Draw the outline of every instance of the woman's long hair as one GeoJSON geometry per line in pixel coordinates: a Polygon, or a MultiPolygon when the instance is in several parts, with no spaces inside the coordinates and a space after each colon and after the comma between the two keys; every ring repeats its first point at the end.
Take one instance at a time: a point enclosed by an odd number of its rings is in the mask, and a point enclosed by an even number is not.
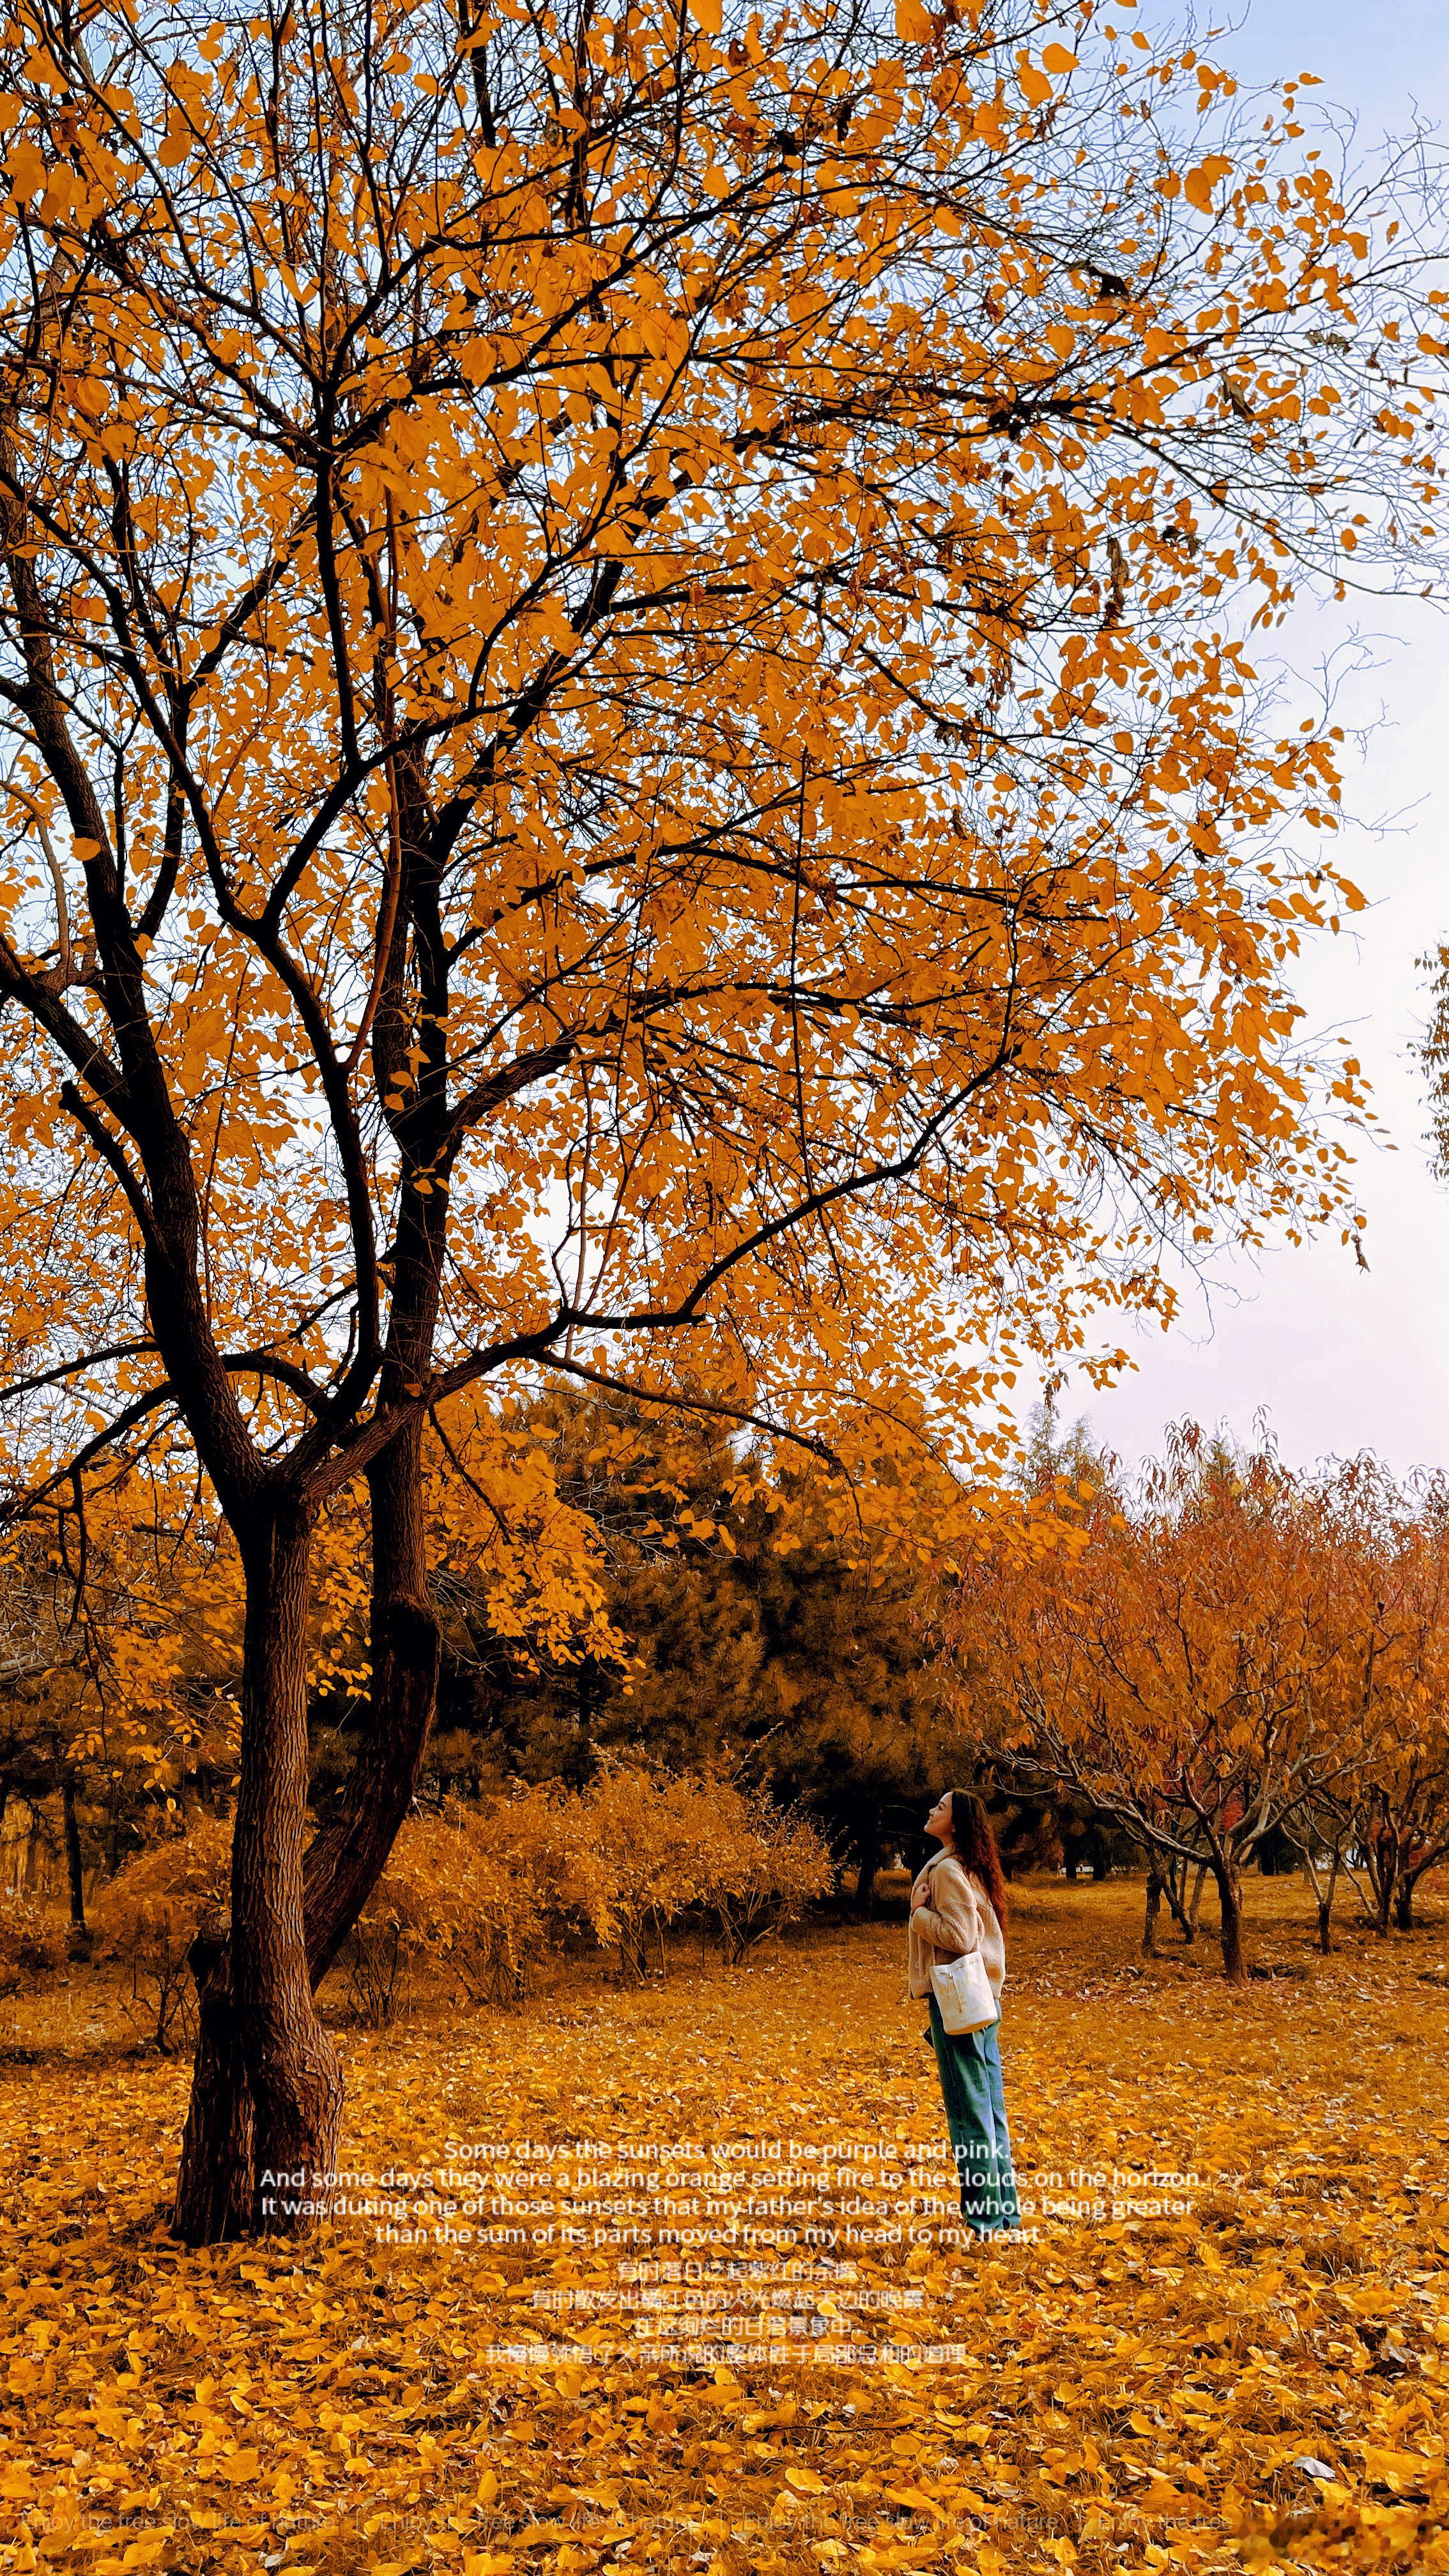
{"type": "Polygon", "coordinates": [[[970,1791],[951,1791],[951,1828],[956,1854],[966,1869],[982,1881],[1001,1925],[1005,1927],[1007,1909],[1003,1873],[997,1844],[987,1812],[978,1794],[970,1791]]]}

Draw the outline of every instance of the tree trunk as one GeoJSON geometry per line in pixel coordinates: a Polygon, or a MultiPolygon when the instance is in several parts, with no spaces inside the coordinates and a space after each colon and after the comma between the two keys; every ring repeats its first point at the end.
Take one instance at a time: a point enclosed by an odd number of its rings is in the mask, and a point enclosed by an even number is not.
{"type": "Polygon", "coordinates": [[[1192,1895],[1187,1912],[1187,1926],[1186,1937],[1190,1940],[1195,1937],[1202,1895],[1208,1872],[1208,1863],[1200,1861],[1197,1866],[1192,1895]]]}
{"type": "Polygon", "coordinates": [[[1341,1865],[1341,1850],[1335,1847],[1327,1883],[1318,1893],[1318,1940],[1320,1952],[1327,1956],[1331,1948],[1331,1919],[1337,1881],[1341,1865]]]}
{"type": "Polygon", "coordinates": [[[879,1870],[881,1841],[880,1821],[878,1815],[873,1815],[862,1826],[857,1837],[857,1882],[854,1900],[855,1910],[862,1914],[868,1913],[871,1907],[875,1879],[879,1870]]]}
{"type": "Polygon", "coordinates": [[[201,2018],[191,2099],[183,2144],[173,2225],[189,2244],[274,2228],[297,2232],[310,2222],[284,2207],[285,2198],[312,2199],[311,2176],[336,2170],[343,2091],[339,2055],[314,2010],[303,1912],[303,1850],[307,1792],[306,1649],[311,1533],[311,1513],[285,1497],[239,1536],[246,1582],[240,1775],[233,1841],[230,1938],[200,1937],[193,1947],[201,2018]],[[268,2183],[263,2177],[303,2171],[308,2179],[301,2189],[268,2183]]]}
{"type": "Polygon", "coordinates": [[[199,1932],[187,1955],[197,1987],[199,2024],[188,2115],[184,2134],[173,2226],[185,2242],[202,2246],[254,2233],[259,2217],[254,2180],[254,2106],[243,2063],[232,1993],[230,1941],[225,1924],[218,1921],[199,1932]]]}
{"type": "Polygon", "coordinates": [[[1191,1944],[1195,1938],[1195,1924],[1190,1918],[1183,1904],[1181,1892],[1176,1883],[1173,1863],[1170,1859],[1162,1876],[1162,1891],[1165,1895],[1171,1912],[1186,1943],[1191,1944]]]}
{"type": "Polygon", "coordinates": [[[1413,1875],[1401,1874],[1398,1880],[1395,1895],[1395,1921],[1399,1931],[1408,1933],[1413,1927],[1413,1900],[1415,1881],[1413,1875]]]}
{"type": "Polygon", "coordinates": [[[1141,1945],[1144,1956],[1157,1956],[1156,1925],[1164,1884],[1161,1872],[1150,1864],[1147,1878],[1144,1923],[1141,1945]]]}
{"type": "Polygon", "coordinates": [[[1246,1981],[1246,1968],[1243,1954],[1241,1888],[1238,1872],[1229,1859],[1212,1867],[1220,1903],[1224,1975],[1233,1983],[1246,1981]]]}
{"type": "Polygon", "coordinates": [[[71,1925],[74,1931],[84,1935],[86,1930],[82,1862],[73,1778],[68,1771],[62,1778],[63,1829],[67,1868],[71,1925]]]}
{"type": "Polygon", "coordinates": [[[1375,1813],[1363,1832],[1364,1861],[1374,1900],[1374,1925],[1379,1935],[1386,1938],[1398,1874],[1399,1846],[1397,1829],[1392,1826],[1385,1812],[1384,1802],[1380,1800],[1375,1813]]]}
{"type": "Polygon", "coordinates": [[[326,1973],[386,1865],[394,1841],[413,1799],[435,1713],[442,1638],[428,1580],[421,1422],[412,1420],[369,1469],[372,1550],[371,1685],[366,1729],[338,1808],[306,1854],[305,1882],[308,1955],[314,1987],[326,1973]]]}

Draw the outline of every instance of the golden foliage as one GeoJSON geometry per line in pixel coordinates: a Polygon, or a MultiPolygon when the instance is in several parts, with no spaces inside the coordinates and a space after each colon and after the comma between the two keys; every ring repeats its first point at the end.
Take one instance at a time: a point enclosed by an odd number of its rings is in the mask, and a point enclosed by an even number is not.
{"type": "Polygon", "coordinates": [[[677,1386],[707,1316],[713,1400],[852,1453],[866,1486],[903,1431],[953,1446],[1019,1347],[1076,1348],[1084,1300],[1164,1304],[1156,1237],[1337,1220],[1347,1193],[1342,1144],[1314,1122],[1362,1103],[1356,1062],[1302,1059],[1288,981],[1301,938],[1357,902],[1321,845],[1338,820],[1338,729],[1279,709],[1246,648],[1307,582],[1423,580],[1441,518],[1430,440],[1442,379],[1441,296],[1376,239],[1397,209],[1369,193],[1351,219],[1319,154],[1300,154],[1300,85],[1248,123],[1204,57],[1127,44],[1098,16],[1043,49],[1034,9],[901,10],[894,33],[830,0],[799,25],[567,11],[549,30],[507,9],[461,23],[436,0],[260,20],[102,5],[80,35],[42,0],[10,0],[0,237],[0,399],[12,725],[0,980],[25,1032],[6,1051],[7,1223],[0,1253],[26,1482],[179,1420],[236,1510],[271,1443],[329,1412],[333,1458],[305,1456],[312,1491],[357,1472],[383,1348],[399,1409],[518,1363],[677,1386]],[[965,1358],[962,1325],[1004,1332],[991,1367],[965,1358]]]}
{"type": "Polygon", "coordinates": [[[56,1965],[60,1948],[56,1925],[45,1908],[22,1892],[6,1889],[0,1890],[0,1995],[9,1995],[56,1965]]]}
{"type": "Polygon", "coordinates": [[[952,1597],[949,1614],[959,1643],[960,1689],[985,1747],[1031,1779],[1083,1797],[1168,1861],[1203,1861],[1229,1895],[1243,1867],[1279,1831],[1311,1853],[1359,1846],[1386,1916],[1394,1884],[1449,1857],[1449,1738],[1442,1713],[1449,1676],[1449,1523],[1441,1480],[1403,1492],[1370,1456],[1299,1477],[1269,1447],[1235,1452],[1184,1422],[1170,1432],[1167,1458],[1130,1487],[1105,1463],[1055,1502],[1078,1523],[1054,1552],[1016,1555],[975,1573],[952,1597]]]}
{"type": "MultiPolygon", "coordinates": [[[[619,1761],[581,1791],[546,1782],[476,1805],[459,1803],[409,1817],[341,1955],[351,1999],[367,2023],[383,2028],[403,2002],[453,1979],[469,2003],[518,2001],[532,1991],[545,1956],[571,1934],[618,1946],[624,1966],[636,1977],[644,1972],[648,1942],[685,1914],[702,1908],[733,1960],[797,1917],[834,1883],[832,1857],[808,1816],[776,1806],[766,1793],[716,1775],[667,1776],[619,1761]]],[[[128,1969],[133,1999],[148,1998],[152,2037],[165,2048],[192,2026],[185,1952],[202,1922],[229,1917],[230,1828],[202,1814],[185,1831],[166,1832],[104,1887],[93,1912],[108,1955],[128,1969]]],[[[40,1916],[16,1907],[12,1946],[30,1936],[35,1969],[55,1964],[40,1916]]]]}
{"type": "Polygon", "coordinates": [[[141,2034],[167,2054],[195,2037],[194,1984],[186,1953],[203,1922],[225,1920],[230,1910],[230,1827],[214,1817],[202,1815],[191,1818],[186,1831],[170,1830],[132,1860],[104,1886],[94,1907],[94,1924],[109,1956],[122,1963],[130,1983],[130,2003],[141,2034]]]}
{"type": "MultiPolygon", "coordinates": [[[[1087,12],[1045,44],[1036,0],[882,12],[828,0],[770,24],[712,0],[692,13],[336,0],[275,16],[128,0],[7,0],[0,16],[0,681],[11,744],[0,786],[0,1298],[6,1511],[40,1510],[134,1464],[226,1519],[247,1583],[239,1758],[238,2055],[199,2098],[182,2182],[199,2232],[247,2201],[214,2168],[340,2118],[341,2081],[309,1994],[385,1861],[431,1721],[438,1638],[427,1586],[424,1444],[457,1398],[584,1377],[806,1445],[882,1549],[970,1548],[1017,1359],[1078,1354],[1095,1310],[1169,1310],[1160,1245],[1352,1224],[1345,1134],[1365,1106],[1356,1058],[1302,1045],[1291,981],[1301,941],[1360,903],[1334,864],[1340,730],[1287,709],[1248,648],[1307,589],[1430,579],[1441,533],[1442,291],[1397,244],[1411,155],[1349,207],[1301,127],[1298,84],[1240,118],[1223,71],[1087,12]],[[370,1749],[302,1868],[309,1603],[327,1574],[318,1521],[367,1483],[370,1749]],[[921,1455],[966,1497],[922,1523],[901,1458],[921,1455]]],[[[600,1608],[582,1528],[572,1549],[502,1548],[498,1611],[568,1638],[600,1608]]],[[[479,1414],[480,1472],[449,1462],[483,1522],[505,1517],[529,1464],[479,1414]]]]}
{"type": "Polygon", "coordinates": [[[354,1997],[365,2017],[379,2026],[390,2019],[416,1965],[432,1976],[452,1972],[470,2002],[520,2000],[531,1991],[545,1953],[570,1931],[618,1945],[623,1963],[637,1977],[645,1970],[648,1941],[693,1908],[705,1908],[733,1958],[796,1917],[834,1882],[830,1855],[810,1821],[723,1777],[660,1775],[627,1763],[612,1763],[582,1792],[544,1783],[476,1809],[454,1804],[441,1815],[410,1818],[343,1954],[354,1997]]]}

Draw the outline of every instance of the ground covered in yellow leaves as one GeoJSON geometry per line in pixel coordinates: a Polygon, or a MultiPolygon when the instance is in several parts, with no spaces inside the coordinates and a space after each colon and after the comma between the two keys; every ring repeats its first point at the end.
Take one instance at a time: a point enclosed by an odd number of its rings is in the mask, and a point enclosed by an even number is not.
{"type": "Polygon", "coordinates": [[[987,2251],[942,2236],[939,2102],[921,2007],[903,2002],[901,1927],[818,1927],[738,1973],[676,1961],[664,1982],[620,1992],[589,1972],[520,2012],[442,2013],[349,2041],[348,2199],[302,2252],[282,2241],[193,2255],[169,2243],[163,2217],[187,2086],[183,2066],[128,2055],[103,1972],[74,1968],[64,1989],[2,2007],[5,2169],[0,2265],[0,2567],[455,2571],[461,2576],[635,2576],[644,2567],[708,2571],[1224,2567],[1271,2555],[1325,2565],[1449,2566],[1448,1919],[1379,1944],[1346,1919],[1335,1956],[1315,1958],[1301,1885],[1277,1882],[1255,1894],[1254,1959],[1286,1971],[1231,1992],[1214,1973],[1212,1944],[1139,1961],[1140,1886],[1018,1887],[1002,2046],[1028,2233],[987,2251]]]}

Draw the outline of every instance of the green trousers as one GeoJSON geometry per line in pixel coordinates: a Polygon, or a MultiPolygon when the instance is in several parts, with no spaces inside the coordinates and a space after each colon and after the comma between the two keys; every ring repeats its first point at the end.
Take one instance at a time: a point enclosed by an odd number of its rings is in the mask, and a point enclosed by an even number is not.
{"type": "Polygon", "coordinates": [[[944,2027],[935,1993],[929,1997],[930,2026],[926,2036],[934,2046],[960,2190],[962,2215],[980,2235],[1021,2226],[1004,2099],[1003,2078],[996,2026],[970,2033],[948,2034],[944,2027]]]}

